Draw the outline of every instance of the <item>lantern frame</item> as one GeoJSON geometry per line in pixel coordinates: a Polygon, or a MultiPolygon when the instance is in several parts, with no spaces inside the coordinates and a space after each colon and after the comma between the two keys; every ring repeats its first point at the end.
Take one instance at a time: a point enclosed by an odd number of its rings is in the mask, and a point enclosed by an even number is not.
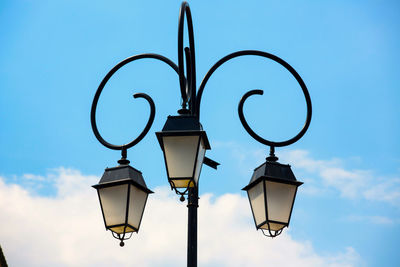
{"type": "Polygon", "coordinates": [[[248,185],[241,189],[247,192],[247,193],[253,217],[254,222],[257,230],[261,229],[264,235],[271,237],[274,237],[280,234],[285,227],[288,227],[290,222],[298,187],[303,184],[303,182],[297,181],[289,165],[267,160],[266,162],[255,168],[254,173],[248,185]],[[270,219],[271,215],[268,210],[268,201],[267,188],[266,181],[282,184],[292,185],[295,186],[293,197],[290,203],[290,211],[288,217],[287,222],[278,221],[270,219]],[[265,218],[262,222],[257,224],[256,216],[254,207],[250,197],[249,190],[255,187],[255,186],[262,182],[263,201],[265,218]],[[273,223],[283,225],[283,227],[277,230],[271,230],[270,223],[273,223]],[[267,223],[268,229],[263,228],[267,223]],[[265,230],[269,231],[266,234],[265,230]]]}
{"type": "Polygon", "coordinates": [[[129,165],[125,164],[116,167],[106,168],[104,173],[98,184],[91,186],[97,190],[97,192],[102,213],[104,223],[106,230],[110,230],[114,238],[121,240],[120,244],[121,246],[125,245],[123,241],[129,239],[135,231],[138,234],[143,216],[148,197],[149,194],[153,193],[146,185],[141,172],[129,165]],[[125,214],[121,216],[124,218],[124,223],[108,225],[106,220],[107,214],[105,214],[104,207],[100,191],[102,189],[119,186],[126,185],[124,199],[126,199],[125,214]],[[133,197],[132,186],[146,194],[137,227],[134,226],[128,222],[130,212],[133,212],[133,208],[141,208],[139,207],[130,207],[131,198],[133,197]],[[116,227],[124,227],[123,233],[118,233],[112,229],[116,227]],[[127,227],[133,230],[131,231],[127,231],[127,227]],[[131,233],[127,238],[127,233],[131,233]]]}
{"type": "Polygon", "coordinates": [[[156,132],[157,139],[163,152],[164,161],[166,168],[168,179],[170,185],[172,190],[175,190],[176,193],[182,195],[186,194],[189,188],[198,186],[198,182],[200,175],[203,163],[207,160],[205,156],[206,151],[211,149],[206,132],[202,130],[202,126],[198,120],[196,116],[186,114],[178,116],[168,116],[167,120],[161,132],[156,132]],[[183,137],[185,136],[198,136],[193,165],[193,168],[191,168],[191,175],[186,177],[171,177],[170,170],[168,164],[167,155],[165,148],[164,137],[183,137]],[[174,181],[178,181],[181,180],[189,180],[187,186],[188,187],[177,187],[174,181]],[[202,162],[198,162],[199,152],[201,144],[204,149],[204,154],[202,162]],[[195,177],[197,168],[199,168],[198,176],[196,181],[195,177]],[[178,188],[186,188],[183,192],[179,191],[178,188]]]}

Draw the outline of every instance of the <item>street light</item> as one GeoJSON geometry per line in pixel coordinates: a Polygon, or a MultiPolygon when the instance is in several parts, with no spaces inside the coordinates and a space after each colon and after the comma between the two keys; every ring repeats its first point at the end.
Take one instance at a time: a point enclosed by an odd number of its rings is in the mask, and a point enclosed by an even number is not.
{"type": "Polygon", "coordinates": [[[157,132],[156,134],[164,155],[168,178],[171,188],[182,195],[185,194],[189,187],[197,187],[200,174],[206,150],[210,149],[209,142],[205,131],[203,131],[201,125],[195,116],[192,116],[184,114],[180,116],[169,116],[161,132],[157,132]],[[183,192],[178,191],[183,188],[183,192]]]}
{"type": "Polygon", "coordinates": [[[117,150],[121,150],[121,159],[118,161],[119,165],[112,168],[106,168],[104,173],[98,184],[93,186],[97,190],[100,204],[106,229],[111,231],[113,237],[120,240],[120,246],[124,246],[124,240],[131,238],[133,232],[138,233],[148,196],[152,191],[148,189],[141,172],[129,165],[130,161],[127,158],[127,150],[141,141],[150,129],[155,117],[155,106],[153,101],[148,95],[140,93],[134,95],[134,98],[143,98],[150,104],[150,117],[142,133],[135,139],[129,143],[120,146],[111,144],[103,139],[98,130],[95,117],[97,104],[102,88],[100,87],[96,93],[93,101],[91,113],[91,123],[94,134],[100,143],[110,149],[117,150]]]}
{"type": "Polygon", "coordinates": [[[295,198],[298,186],[300,186],[302,182],[297,181],[289,165],[284,165],[272,160],[267,160],[267,161],[255,169],[252,177],[249,183],[243,190],[247,191],[248,197],[250,202],[254,220],[257,229],[261,229],[264,234],[271,237],[275,237],[281,233],[284,227],[288,227],[295,198]]]}
{"type": "Polygon", "coordinates": [[[182,107],[178,111],[179,116],[169,116],[162,130],[156,133],[164,158],[168,180],[173,190],[181,196],[181,201],[185,200],[185,194],[188,200],[188,250],[187,265],[191,267],[197,266],[197,217],[199,180],[201,169],[203,164],[216,169],[219,164],[205,155],[210,146],[207,135],[200,122],[200,107],[202,95],[206,84],[214,72],[223,64],[232,59],[243,56],[258,56],[274,61],[291,73],[301,87],[307,106],[307,114],[306,121],[301,131],[294,137],[286,141],[278,142],[269,141],[259,136],[250,128],[243,114],[243,106],[247,98],[253,95],[263,95],[263,90],[252,90],[244,94],[239,103],[238,110],[239,118],[244,128],[254,139],[270,148],[270,154],[262,165],[256,168],[249,184],[243,190],[247,191],[257,230],[261,229],[265,235],[272,237],[279,235],[289,224],[297,189],[302,183],[297,181],[289,165],[278,163],[274,148],[287,146],[296,142],[304,135],[310,124],[312,112],[311,100],[306,86],[299,74],[284,60],[270,53],[254,50],[245,50],[232,53],[222,58],[213,65],[206,74],[196,91],[196,81],[195,52],[191,12],[188,4],[184,1],[181,5],[178,28],[178,65],[164,56],[152,53],[135,55],[124,60],[113,67],[103,79],[96,92],[91,109],[91,122],[93,131],[99,142],[108,148],[121,151],[123,157],[117,162],[121,165],[114,168],[107,169],[99,184],[94,186],[98,191],[106,228],[112,231],[121,242],[126,238],[125,233],[138,232],[141,220],[148,194],[152,192],[147,188],[140,172],[131,167],[127,158],[127,150],[142,140],[149,130],[154,120],[155,108],[153,101],[148,95],[142,93],[133,95],[137,98],[144,98],[150,104],[150,116],[145,128],[137,138],[128,144],[118,146],[108,143],[101,137],[96,124],[96,108],[101,93],[109,79],[121,68],[127,64],[137,60],[147,58],[159,60],[167,64],[178,74],[179,78],[182,107]],[[185,17],[187,27],[189,47],[184,47],[183,38],[185,17]],[[131,221],[130,212],[136,217],[131,221]],[[121,175],[122,170],[130,175],[121,175]]]}
{"type": "Polygon", "coordinates": [[[148,195],[153,192],[147,188],[141,172],[126,164],[123,164],[119,166],[111,168],[107,168],[98,184],[93,186],[97,190],[106,229],[111,231],[114,237],[120,240],[120,245],[123,246],[124,244],[123,240],[129,239],[132,235],[133,232],[138,233],[148,195]]]}
{"type": "Polygon", "coordinates": [[[284,62],[283,66],[290,71],[299,83],[303,91],[307,105],[307,118],[302,130],[294,137],[288,140],[280,142],[275,142],[267,140],[259,136],[251,129],[246,120],[243,113],[243,106],[248,97],[255,95],[263,95],[263,90],[252,90],[246,93],[239,102],[238,111],[239,118],[246,131],[255,139],[261,143],[270,146],[270,153],[266,160],[266,162],[255,169],[252,177],[248,185],[242,189],[247,192],[255,223],[257,230],[261,229],[264,235],[271,237],[275,237],[281,233],[284,227],[288,227],[298,187],[304,183],[297,181],[289,165],[277,163],[278,157],[275,156],[275,147],[283,147],[297,142],[306,132],[311,120],[311,100],[306,87],[300,76],[294,70],[291,66],[284,62]]]}

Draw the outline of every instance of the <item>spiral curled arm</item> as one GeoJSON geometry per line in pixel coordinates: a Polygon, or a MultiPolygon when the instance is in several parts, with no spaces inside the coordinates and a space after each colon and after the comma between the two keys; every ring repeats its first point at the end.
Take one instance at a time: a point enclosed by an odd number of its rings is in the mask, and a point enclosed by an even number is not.
{"type": "Polygon", "coordinates": [[[150,129],[154,120],[155,116],[155,106],[153,101],[151,97],[146,94],[142,93],[138,93],[133,95],[134,98],[143,98],[149,103],[150,107],[150,115],[147,123],[145,127],[138,137],[126,144],[122,145],[114,145],[109,143],[103,139],[98,130],[95,120],[96,119],[92,117],[92,128],[95,135],[99,142],[105,146],[110,149],[117,150],[125,150],[135,145],[141,141],[148,132],[150,129]]]}
{"type": "Polygon", "coordinates": [[[271,142],[263,138],[258,135],[251,129],[246,120],[243,113],[243,107],[244,103],[249,96],[257,94],[259,95],[263,95],[263,91],[261,90],[251,90],[244,95],[240,101],[238,106],[238,110],[239,118],[243,126],[248,133],[255,139],[259,142],[266,145],[272,146],[274,145],[273,142],[271,142]]]}
{"type": "Polygon", "coordinates": [[[93,131],[98,141],[108,148],[116,150],[125,150],[137,144],[148,132],[154,119],[154,114],[155,110],[153,102],[149,96],[145,94],[136,94],[135,98],[140,97],[146,99],[150,105],[151,109],[150,117],[143,132],[134,140],[124,145],[114,145],[107,142],[101,137],[96,124],[96,111],[98,100],[103,89],[108,81],[117,70],[129,63],[136,60],[146,58],[152,58],[162,61],[167,64],[175,70],[179,77],[183,109],[186,109],[186,104],[189,103],[189,111],[200,120],[200,110],[201,98],[206,84],[212,75],[221,65],[230,60],[237,57],[250,55],[259,56],[273,60],[288,70],[295,78],[299,84],[303,92],[307,106],[307,114],[306,121],[301,131],[294,138],[281,142],[273,142],[265,139],[256,134],[249,126],[243,114],[243,104],[248,97],[255,94],[262,94],[262,90],[252,90],[245,94],[239,104],[239,117],[242,124],[248,133],[259,142],[274,147],[287,146],[297,141],[304,135],[308,128],[311,120],[312,112],[311,100],[306,86],[299,74],[286,62],[282,59],[272,54],[266,52],[255,50],[244,50],[232,53],[222,58],[211,67],[204,77],[196,93],[196,79],[195,56],[194,37],[192,19],[190,9],[187,2],[183,2],[180,10],[178,34],[178,66],[169,59],[163,56],[156,54],[142,54],[130,57],[122,61],[112,68],[102,81],[97,90],[92,104],[91,113],[91,122],[93,131]],[[184,47],[183,36],[184,20],[186,16],[187,27],[189,39],[189,47],[184,47]],[[185,77],[184,58],[186,61],[186,75],[185,77]]]}
{"type": "Polygon", "coordinates": [[[271,148],[276,147],[280,147],[289,145],[294,143],[300,139],[304,135],[307,130],[309,126],[311,121],[312,111],[311,99],[306,86],[304,82],[298,73],[287,62],[280,58],[272,54],[266,52],[255,50],[243,50],[236,52],[232,53],[224,57],[214,64],[204,77],[200,85],[198,92],[196,106],[196,113],[199,118],[200,116],[200,108],[201,98],[206,84],[211,76],[215,71],[219,67],[224,63],[232,59],[237,57],[251,55],[264,57],[272,60],[278,63],[288,70],[295,78],[299,84],[301,88],[305,98],[307,107],[307,114],[306,121],[301,131],[294,137],[286,141],[279,142],[275,142],[267,140],[263,138],[258,135],[251,129],[246,120],[243,114],[243,105],[246,99],[251,96],[256,94],[260,95],[264,94],[262,90],[253,90],[248,92],[244,95],[239,103],[238,111],[240,120],[242,124],[245,129],[254,139],[263,144],[270,146],[271,148]]]}
{"type": "Polygon", "coordinates": [[[96,112],[98,101],[102,91],[109,80],[112,76],[116,72],[121,68],[127,64],[133,61],[140,59],[147,58],[151,58],[159,60],[164,62],[174,69],[177,74],[178,72],[178,67],[169,59],[163,56],[156,54],[140,54],[128,58],[122,61],[113,67],[104,78],[100,84],[97,90],[92,104],[91,111],[91,123],[92,129],[98,141],[106,147],[110,149],[117,150],[122,150],[126,155],[126,150],[140,142],[148,132],[150,129],[154,120],[155,114],[155,106],[153,101],[149,95],[142,93],[135,94],[133,98],[143,98],[149,103],[150,107],[150,115],[147,123],[144,129],[139,136],[130,142],[126,144],[122,145],[115,145],[108,142],[101,136],[98,130],[96,122],[96,112]]]}

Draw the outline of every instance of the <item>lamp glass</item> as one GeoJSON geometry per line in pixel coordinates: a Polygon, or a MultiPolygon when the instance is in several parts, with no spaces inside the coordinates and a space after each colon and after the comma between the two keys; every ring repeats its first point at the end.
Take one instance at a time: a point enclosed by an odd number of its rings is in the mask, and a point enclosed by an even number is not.
{"type": "Polygon", "coordinates": [[[255,221],[256,225],[258,225],[266,221],[266,214],[264,196],[264,190],[263,181],[260,181],[260,182],[248,190],[248,194],[255,221]]]}
{"type": "Polygon", "coordinates": [[[205,155],[206,149],[204,145],[203,139],[200,140],[200,141],[198,153],[197,159],[195,172],[194,175],[194,179],[197,186],[200,175],[201,170],[203,163],[203,162],[205,155]]]}
{"type": "Polygon", "coordinates": [[[140,224],[141,220],[144,210],[148,195],[149,194],[145,192],[136,187],[137,186],[130,185],[130,190],[129,209],[128,220],[128,224],[131,225],[137,229],[139,229],[140,224]]]}
{"type": "Polygon", "coordinates": [[[276,222],[281,222],[285,224],[289,223],[290,216],[293,204],[297,186],[292,184],[280,183],[266,180],[265,183],[267,202],[268,220],[276,222]]]}
{"type": "Polygon", "coordinates": [[[273,231],[277,231],[285,227],[287,225],[277,223],[273,223],[269,222],[269,228],[267,223],[261,226],[260,229],[264,229],[267,230],[269,229],[273,231]]]}
{"type": "Polygon", "coordinates": [[[193,178],[198,151],[199,143],[200,136],[196,135],[191,135],[189,136],[164,136],[163,139],[165,157],[169,178],[173,181],[175,188],[186,188],[189,184],[189,183],[193,178]]]}
{"type": "MultiPolygon", "coordinates": [[[[128,184],[123,184],[125,185],[111,186],[112,187],[99,188],[98,191],[100,199],[105,222],[107,228],[114,225],[118,225],[125,224],[128,192],[128,184]]],[[[123,233],[123,227],[115,227],[109,229],[117,233],[123,233]]]]}

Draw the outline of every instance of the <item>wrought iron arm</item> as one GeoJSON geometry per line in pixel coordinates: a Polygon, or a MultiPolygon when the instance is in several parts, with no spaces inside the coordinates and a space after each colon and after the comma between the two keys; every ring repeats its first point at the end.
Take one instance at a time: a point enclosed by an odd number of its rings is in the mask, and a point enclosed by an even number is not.
{"type": "MultiPolygon", "coordinates": [[[[259,95],[263,95],[263,91],[261,90],[251,90],[244,95],[240,101],[238,106],[238,110],[239,118],[242,124],[245,129],[254,139],[263,144],[272,147],[280,147],[287,146],[294,143],[300,139],[305,133],[306,132],[308,127],[309,121],[307,116],[306,124],[304,125],[302,130],[294,137],[286,141],[278,142],[270,141],[265,139],[261,137],[252,130],[248,124],[244,116],[243,111],[243,107],[244,103],[247,99],[249,97],[256,94],[259,95]],[[308,125],[307,123],[308,120],[308,125]]],[[[310,113],[310,117],[311,119],[311,115],[310,113]]]]}
{"type": "Polygon", "coordinates": [[[140,59],[147,58],[151,58],[159,60],[164,62],[174,69],[178,74],[178,67],[169,59],[163,56],[156,54],[140,54],[128,58],[122,61],[113,67],[107,74],[103,79],[98,88],[94,97],[91,109],[91,123],[92,129],[98,141],[106,147],[110,149],[117,150],[122,150],[122,158],[126,160],[126,150],[140,142],[143,139],[150,129],[154,120],[155,114],[155,106],[153,101],[149,95],[142,93],[135,94],[133,98],[143,98],[149,103],[150,107],[150,115],[147,123],[144,129],[137,138],[126,144],[122,145],[115,145],[108,142],[103,139],[98,130],[96,122],[96,110],[98,102],[100,95],[106,84],[112,76],[116,72],[121,68],[127,64],[133,61],[140,59]]]}
{"type": "Polygon", "coordinates": [[[215,71],[219,67],[224,63],[232,59],[237,57],[251,55],[264,57],[272,60],[278,63],[288,70],[295,78],[299,84],[301,88],[305,98],[307,106],[307,114],[306,121],[301,131],[294,137],[288,140],[280,142],[275,142],[267,140],[261,137],[254,132],[250,127],[245,119],[243,112],[243,105],[246,99],[250,96],[256,94],[262,95],[264,91],[260,90],[253,90],[246,93],[242,98],[239,104],[238,111],[240,120],[242,124],[245,129],[253,138],[261,143],[270,146],[272,150],[275,147],[280,147],[289,145],[294,143],[300,139],[305,133],[309,127],[312,115],[312,108],[310,96],[308,92],[307,88],[304,82],[298,73],[287,62],[280,58],[272,54],[266,52],[255,50],[244,50],[242,51],[234,52],[224,57],[214,64],[211,68],[206,74],[201,83],[198,91],[196,105],[196,115],[200,118],[200,108],[201,98],[206,84],[211,76],[215,71]]]}

